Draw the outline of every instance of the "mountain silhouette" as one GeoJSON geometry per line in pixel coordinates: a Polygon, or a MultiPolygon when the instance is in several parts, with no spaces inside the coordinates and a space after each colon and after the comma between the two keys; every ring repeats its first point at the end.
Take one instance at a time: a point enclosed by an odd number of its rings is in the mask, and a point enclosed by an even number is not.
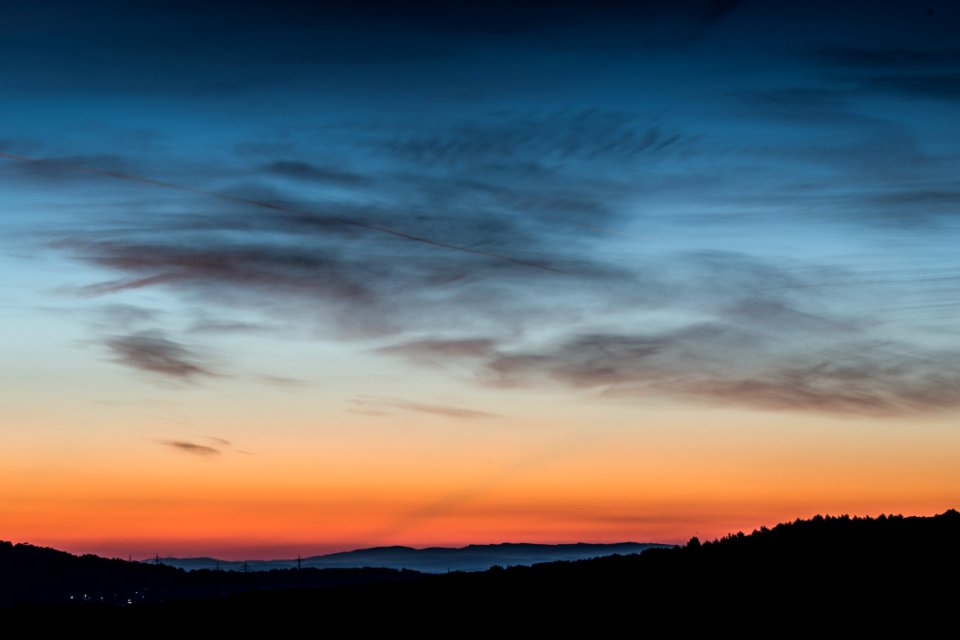
{"type": "Polygon", "coordinates": [[[273,634],[300,630],[304,621],[356,632],[415,632],[421,635],[450,635],[466,627],[475,632],[546,633],[587,630],[592,637],[656,630],[673,634],[719,630],[764,632],[769,634],[908,629],[915,635],[938,625],[952,625],[960,588],[960,513],[953,510],[931,517],[881,516],[877,518],[819,516],[701,543],[696,537],[684,546],[649,549],[641,554],[493,569],[471,573],[428,574],[391,570],[303,570],[326,584],[296,583],[295,569],[245,573],[201,570],[189,573],[175,568],[76,556],[30,547],[5,545],[0,556],[5,595],[16,591],[16,575],[29,575],[34,588],[41,584],[77,587],[81,574],[64,575],[65,566],[110,585],[110,572],[136,571],[179,589],[131,606],[105,606],[96,600],[20,607],[12,612],[88,621],[107,626],[139,622],[212,631],[266,629],[273,634]],[[20,567],[11,574],[9,556],[19,556],[20,567]]]}
{"type": "Polygon", "coordinates": [[[570,561],[616,555],[636,554],[650,548],[668,546],[658,544],[625,542],[609,544],[545,544],[511,543],[466,546],[458,548],[442,547],[415,548],[403,546],[376,547],[296,559],[269,560],[226,561],[206,557],[194,558],[179,558],[159,557],[159,563],[187,570],[212,569],[261,571],[274,569],[313,568],[362,568],[366,567],[406,569],[427,573],[442,573],[450,571],[483,571],[495,566],[526,566],[546,562],[562,560],[570,561]]]}

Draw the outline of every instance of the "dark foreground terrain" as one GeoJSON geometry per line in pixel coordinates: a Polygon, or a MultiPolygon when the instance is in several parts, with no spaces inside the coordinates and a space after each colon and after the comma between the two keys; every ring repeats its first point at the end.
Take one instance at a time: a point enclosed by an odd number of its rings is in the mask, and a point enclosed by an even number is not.
{"type": "Polygon", "coordinates": [[[701,544],[695,539],[683,547],[649,550],[641,554],[466,573],[432,575],[386,570],[317,570],[240,573],[200,571],[188,573],[173,568],[74,556],[29,547],[47,561],[27,565],[17,546],[0,550],[1,597],[8,603],[21,602],[2,613],[45,620],[122,627],[131,624],[210,631],[263,629],[270,634],[303,628],[357,632],[414,632],[424,635],[458,636],[464,631],[509,632],[585,631],[605,635],[657,635],[721,629],[785,634],[795,630],[830,632],[905,627],[916,630],[940,627],[951,637],[960,602],[960,513],[952,510],[934,517],[882,516],[878,518],[818,517],[701,544]],[[140,581],[154,580],[151,595],[132,604],[101,604],[98,598],[61,600],[62,588],[76,589],[84,579],[100,580],[100,588],[110,588],[127,571],[143,571],[140,581]],[[42,604],[23,604],[24,600],[46,601],[42,604]],[[69,566],[70,576],[57,573],[69,566]]]}

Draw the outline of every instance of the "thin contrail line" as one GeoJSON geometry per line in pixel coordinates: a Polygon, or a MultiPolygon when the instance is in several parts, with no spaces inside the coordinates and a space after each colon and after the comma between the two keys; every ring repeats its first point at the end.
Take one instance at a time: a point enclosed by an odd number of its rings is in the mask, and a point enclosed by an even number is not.
{"type": "MultiPolygon", "coordinates": [[[[160,188],[201,195],[226,201],[247,204],[263,208],[299,215],[309,215],[308,212],[275,203],[211,191],[131,174],[104,170],[82,165],[67,165],[70,169],[84,173],[144,184],[160,188]]],[[[445,249],[494,259],[518,265],[556,273],[563,273],[558,269],[547,265],[495,253],[452,244],[378,225],[339,217],[327,217],[328,221],[348,226],[358,227],[370,231],[386,234],[402,239],[445,249]]],[[[0,158],[33,165],[42,165],[49,164],[48,160],[28,157],[0,151],[0,158]]]]}
{"type": "Polygon", "coordinates": [[[608,439],[615,434],[605,429],[598,430],[594,429],[589,430],[580,428],[566,437],[551,439],[550,445],[518,460],[491,475],[481,478],[473,484],[454,490],[391,519],[384,525],[358,538],[366,544],[378,545],[395,543],[398,535],[427,522],[448,516],[476,501],[488,495],[499,486],[537,468],[583,451],[587,447],[608,439]]]}

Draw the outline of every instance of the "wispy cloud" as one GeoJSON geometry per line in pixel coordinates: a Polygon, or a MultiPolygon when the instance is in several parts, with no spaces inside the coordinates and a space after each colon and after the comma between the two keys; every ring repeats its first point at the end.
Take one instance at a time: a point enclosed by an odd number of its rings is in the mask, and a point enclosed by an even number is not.
{"type": "Polygon", "coordinates": [[[161,445],[168,447],[186,454],[202,457],[211,457],[221,455],[222,451],[218,448],[187,441],[170,440],[160,442],[161,445]]]}
{"type": "Polygon", "coordinates": [[[328,166],[319,166],[303,161],[284,160],[270,163],[262,167],[266,172],[278,176],[297,180],[350,187],[361,187],[371,184],[371,179],[363,175],[328,166]]]}
{"type": "Polygon", "coordinates": [[[853,339],[830,348],[815,345],[806,351],[803,344],[779,345],[771,341],[772,336],[725,326],[703,326],[671,334],[653,335],[585,335],[538,352],[504,354],[480,363],[480,377],[493,385],[510,386],[552,383],[593,391],[607,397],[652,399],[669,397],[702,403],[780,410],[885,416],[960,408],[960,353],[922,352],[903,344],[861,342],[853,339]]]}
{"type": "Polygon", "coordinates": [[[366,396],[358,396],[351,401],[353,410],[373,415],[389,415],[388,409],[410,412],[430,414],[454,418],[472,420],[498,418],[502,416],[494,413],[456,406],[430,404],[391,398],[366,396]]]}
{"type": "Polygon", "coordinates": [[[105,344],[113,354],[116,361],[126,366],[170,379],[189,381],[204,377],[214,377],[220,375],[202,364],[196,354],[182,345],[166,337],[164,333],[157,331],[115,336],[106,339],[105,344]]]}
{"type": "Polygon", "coordinates": [[[495,353],[496,341],[489,338],[464,338],[445,340],[434,339],[416,340],[377,348],[377,352],[382,354],[402,357],[418,364],[444,365],[452,361],[485,357],[495,353]]]}
{"type": "Polygon", "coordinates": [[[306,387],[308,383],[304,380],[286,376],[281,376],[265,374],[258,375],[257,379],[268,384],[281,387],[293,389],[306,387]]]}
{"type": "Polygon", "coordinates": [[[629,161],[681,150],[693,141],[689,136],[658,124],[643,124],[634,114],[592,109],[583,111],[523,114],[457,125],[445,131],[384,141],[383,147],[395,155],[421,163],[460,166],[471,165],[492,167],[508,165],[526,166],[531,170],[548,171],[559,163],[629,161]]]}
{"type": "MultiPolygon", "coordinates": [[[[673,310],[678,315],[668,322],[650,323],[642,330],[627,324],[616,330],[586,331],[570,327],[545,343],[535,344],[508,336],[408,341],[381,348],[379,352],[423,364],[472,370],[480,383],[508,389],[542,386],[577,388],[594,396],[647,401],[670,398],[689,402],[763,409],[882,416],[935,411],[960,408],[960,351],[935,349],[886,335],[882,319],[844,313],[831,304],[837,289],[846,291],[887,286],[882,279],[872,283],[841,273],[800,273],[773,267],[737,255],[717,253],[686,257],[687,280],[675,279],[684,269],[672,265],[674,289],[654,306],[673,310]]],[[[905,281],[919,282],[909,275],[905,281]]]]}
{"type": "MultiPolygon", "coordinates": [[[[347,8],[306,14],[249,78],[233,78],[214,91],[223,97],[261,84],[272,61],[287,74],[261,92],[279,110],[242,133],[223,130],[173,153],[160,136],[150,156],[123,155],[141,143],[95,145],[46,142],[39,163],[11,153],[32,153],[25,145],[10,146],[5,174],[31,185],[96,183],[91,199],[72,206],[69,223],[50,246],[86,267],[72,291],[88,296],[176,301],[177,318],[116,308],[113,328],[95,327],[118,363],[170,380],[199,381],[221,375],[204,357],[206,341],[285,337],[353,342],[358,351],[476,375],[479,381],[504,387],[547,385],[639,401],[664,396],[748,407],[872,414],[919,411],[954,405],[949,389],[957,368],[949,331],[957,270],[952,249],[939,246],[960,220],[956,154],[943,140],[952,125],[937,100],[953,98],[960,57],[948,30],[919,15],[941,36],[883,47],[869,24],[854,34],[800,27],[823,22],[821,9],[797,8],[797,32],[776,45],[742,36],[771,18],[757,3],[700,0],[688,3],[638,2],[627,7],[560,2],[546,9],[504,5],[386,9],[388,44],[372,48],[367,23],[347,8]],[[284,99],[301,106],[320,95],[298,84],[299,77],[324,78],[346,102],[306,115],[284,110],[284,99]],[[730,60],[703,77],[702,55],[713,47],[730,49],[730,60]],[[532,82],[517,83],[507,71],[515,62],[532,82]],[[906,318],[899,306],[925,309],[923,319],[906,318]],[[364,91],[336,91],[345,77],[364,91]],[[950,264],[934,274],[924,267],[942,258],[950,264]],[[697,87],[704,100],[692,100],[687,86],[697,87]]],[[[471,419],[487,412],[439,404],[392,400],[353,406],[353,411],[429,413],[471,419]]],[[[247,7],[236,16],[237,27],[259,33],[258,10],[247,7]]],[[[211,80],[168,75],[166,89],[190,90],[211,80]]],[[[236,378],[287,384],[283,366],[269,366],[272,376],[236,378]]],[[[129,70],[113,69],[101,82],[122,76],[129,70]]],[[[172,141],[182,123],[166,123],[172,141]]]]}
{"type": "MultiPolygon", "coordinates": [[[[61,188],[67,184],[87,181],[91,171],[109,173],[131,170],[129,158],[117,155],[79,156],[44,156],[42,162],[18,162],[4,166],[1,170],[11,173],[20,181],[30,181],[48,185],[54,183],[61,188]]],[[[2,151],[8,159],[26,157],[2,151]]]]}

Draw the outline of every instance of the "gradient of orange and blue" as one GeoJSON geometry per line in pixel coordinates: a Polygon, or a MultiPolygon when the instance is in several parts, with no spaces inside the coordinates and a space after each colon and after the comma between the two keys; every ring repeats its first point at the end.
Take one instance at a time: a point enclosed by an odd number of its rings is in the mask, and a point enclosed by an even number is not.
{"type": "Polygon", "coordinates": [[[831,5],[712,1],[520,5],[516,3],[72,2],[14,2],[3,5],[0,63],[0,538],[111,556],[208,555],[230,558],[295,556],[376,545],[458,545],[487,542],[684,541],[821,513],[937,512],[960,505],[960,247],[958,5],[899,2],[831,5]]]}

